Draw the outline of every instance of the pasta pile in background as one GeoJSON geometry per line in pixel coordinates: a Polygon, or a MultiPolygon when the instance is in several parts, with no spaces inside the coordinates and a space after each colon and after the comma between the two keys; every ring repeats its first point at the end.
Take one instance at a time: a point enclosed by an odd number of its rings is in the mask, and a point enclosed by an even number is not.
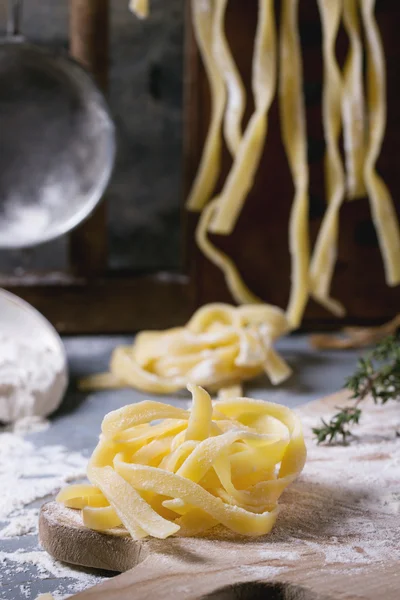
{"type": "Polygon", "coordinates": [[[161,332],[142,332],[136,338],[133,346],[119,347],[114,351],[111,363],[111,373],[90,376],[80,381],[81,389],[97,389],[130,386],[143,391],[155,393],[172,393],[185,388],[188,383],[200,385],[212,390],[218,390],[239,384],[243,381],[253,378],[265,372],[273,384],[279,384],[290,376],[291,370],[273,348],[274,341],[288,331],[289,327],[284,312],[275,307],[266,305],[233,307],[225,304],[210,304],[198,310],[186,326],[161,332]]]}
{"type": "Polygon", "coordinates": [[[284,490],[300,473],[305,463],[306,451],[300,421],[288,407],[245,398],[230,399],[213,404],[206,391],[194,386],[192,411],[188,411],[161,403],[148,401],[124,407],[107,415],[103,420],[100,441],[89,462],[87,477],[93,485],[73,485],[60,491],[57,500],[70,508],[81,509],[84,524],[93,530],[104,531],[123,525],[134,540],[150,536],[163,539],[175,534],[190,536],[201,534],[219,524],[236,533],[248,536],[256,536],[268,533],[274,525],[278,512],[278,500],[284,490]]]}
{"type": "Polygon", "coordinates": [[[294,182],[295,194],[289,226],[290,250],[292,258],[292,289],[287,314],[293,329],[300,324],[309,294],[337,316],[343,316],[346,309],[329,295],[337,255],[340,209],[345,198],[356,199],[368,193],[385,268],[387,284],[394,285],[400,284],[400,234],[398,220],[389,191],[376,171],[376,162],[380,152],[386,123],[386,90],[384,57],[381,39],[374,14],[375,0],[317,0],[322,24],[324,75],[322,116],[327,148],[325,160],[327,199],[327,208],[313,252],[310,259],[308,232],[308,191],[309,183],[302,64],[298,20],[299,0],[282,0],[279,39],[277,35],[273,0],[259,0],[258,23],[254,46],[252,91],[255,109],[246,127],[242,131],[242,120],[246,98],[242,83],[229,48],[224,30],[224,14],[229,5],[227,0],[191,0],[195,35],[210,84],[212,107],[211,122],[199,170],[187,203],[188,210],[202,211],[197,237],[198,244],[208,258],[223,270],[234,299],[240,303],[259,302],[242,281],[231,261],[209,242],[207,232],[226,236],[232,233],[260,163],[268,129],[268,112],[276,92],[278,71],[280,76],[279,95],[282,136],[294,182]],[[232,166],[221,191],[216,198],[212,198],[220,172],[221,152],[224,140],[232,156],[232,166]],[[343,73],[339,67],[335,54],[335,45],[341,22],[349,36],[349,50],[343,73]],[[363,61],[365,56],[367,67],[367,91],[364,99],[363,61]],[[345,161],[341,158],[339,142],[343,129],[345,161]],[[365,52],[362,42],[365,36],[365,52]]]}

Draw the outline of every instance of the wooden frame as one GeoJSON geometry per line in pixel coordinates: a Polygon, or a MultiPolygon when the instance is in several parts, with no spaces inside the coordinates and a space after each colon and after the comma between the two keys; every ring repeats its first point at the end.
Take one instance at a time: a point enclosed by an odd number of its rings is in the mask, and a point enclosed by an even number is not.
{"type": "MultiPolygon", "coordinates": [[[[211,301],[231,301],[221,273],[202,257],[194,244],[193,233],[198,218],[194,215],[182,215],[185,244],[185,270],[180,273],[161,273],[139,277],[132,273],[117,273],[110,275],[106,272],[106,205],[104,202],[85,223],[70,235],[70,272],[2,278],[0,284],[33,304],[63,333],[123,333],[145,328],[162,328],[182,324],[199,304],[211,301]]],[[[289,283],[289,263],[287,249],[287,222],[292,196],[291,181],[281,143],[276,102],[272,109],[268,144],[265,150],[262,169],[234,235],[227,239],[216,240],[221,247],[234,257],[251,286],[266,301],[285,306],[289,283]],[[271,197],[279,197],[279,208],[273,212],[273,219],[263,220],[266,198],[265,189],[269,189],[271,197]],[[274,173],[276,181],[268,180],[268,172],[274,173]],[[265,239],[272,240],[272,247],[265,243],[265,239]]],[[[334,284],[334,293],[344,301],[349,310],[347,320],[339,321],[311,302],[303,325],[305,329],[332,328],[350,321],[364,324],[380,322],[394,315],[400,305],[400,289],[386,288],[379,253],[369,228],[362,229],[370,220],[368,203],[349,203],[344,207],[345,221],[340,243],[339,258],[334,284]]],[[[184,191],[186,195],[196,171],[209,120],[209,95],[207,83],[190,24],[190,3],[186,1],[185,148],[184,191]]],[[[103,89],[107,88],[109,21],[109,0],[71,0],[71,54],[90,69],[103,89]]],[[[304,58],[307,68],[310,99],[307,106],[310,138],[319,152],[312,162],[311,173],[317,184],[312,190],[311,226],[314,237],[320,223],[323,193],[320,105],[320,92],[313,95],[312,85],[321,81],[321,73],[319,20],[315,3],[302,3],[301,26],[305,36],[304,58]]],[[[400,138],[398,95],[400,87],[400,75],[397,66],[400,61],[400,48],[396,26],[400,18],[400,4],[395,0],[382,0],[379,4],[379,19],[386,45],[390,81],[388,86],[389,114],[388,132],[380,167],[400,205],[400,186],[397,174],[398,167],[391,158],[400,138]]],[[[243,75],[248,88],[257,1],[245,3],[241,0],[230,0],[227,27],[243,75]]],[[[338,46],[339,54],[343,57],[346,43],[341,37],[338,46]]],[[[225,174],[230,163],[226,153],[223,168],[225,174]]]]}

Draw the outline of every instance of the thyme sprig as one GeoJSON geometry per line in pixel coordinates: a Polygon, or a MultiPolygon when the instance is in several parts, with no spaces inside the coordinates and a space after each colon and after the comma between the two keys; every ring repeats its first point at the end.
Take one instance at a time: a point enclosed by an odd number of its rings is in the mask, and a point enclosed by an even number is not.
{"type": "Polygon", "coordinates": [[[355,400],[354,405],[347,407],[337,407],[338,412],[328,421],[322,420],[321,426],[312,429],[318,444],[326,442],[331,443],[340,440],[345,444],[352,435],[351,426],[358,424],[362,415],[362,409],[358,407],[365,398],[372,397],[375,403],[384,404],[390,400],[400,400],[400,336],[392,335],[380,342],[372,352],[359,359],[355,373],[346,380],[345,387],[352,392],[351,399],[355,400]]]}

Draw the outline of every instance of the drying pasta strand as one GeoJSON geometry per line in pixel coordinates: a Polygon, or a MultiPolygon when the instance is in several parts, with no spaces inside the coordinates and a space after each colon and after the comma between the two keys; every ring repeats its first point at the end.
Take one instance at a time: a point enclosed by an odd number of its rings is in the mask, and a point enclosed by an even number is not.
{"type": "Polygon", "coordinates": [[[276,36],[273,0],[259,0],[259,14],[255,45],[253,65],[253,90],[255,106],[255,110],[248,124],[232,167],[217,202],[215,214],[210,225],[210,232],[228,236],[233,230],[248,193],[252,187],[257,169],[261,159],[267,131],[269,109],[275,94],[276,84],[276,36]]]}
{"type": "Polygon", "coordinates": [[[323,120],[327,147],[325,164],[328,205],[318,236],[312,258],[310,272],[311,288],[313,297],[334,314],[338,316],[343,316],[345,311],[342,305],[337,301],[329,297],[330,288],[337,257],[337,249],[339,222],[339,214],[345,195],[345,181],[344,172],[339,150],[339,138],[341,127],[342,80],[335,54],[335,47],[342,11],[342,0],[318,0],[318,5],[321,17],[324,41],[323,46],[324,71],[323,120]]]}
{"type": "Polygon", "coordinates": [[[149,0],[130,0],[130,9],[138,18],[142,19],[146,19],[149,15],[149,0]]]}
{"type": "Polygon", "coordinates": [[[344,0],[343,5],[343,23],[349,38],[350,46],[343,73],[343,94],[342,101],[343,135],[346,165],[347,195],[348,199],[356,199],[366,195],[363,172],[365,156],[366,128],[363,80],[363,52],[358,9],[358,0],[344,0]]]}
{"type": "Polygon", "coordinates": [[[383,259],[387,284],[393,286],[400,284],[400,232],[398,219],[389,190],[383,180],[376,171],[376,163],[381,150],[386,124],[386,91],[385,64],[383,48],[378,26],[374,14],[375,0],[361,0],[360,5],[365,32],[367,51],[368,109],[369,121],[369,139],[364,171],[365,183],[370,199],[371,210],[383,259]]]}
{"type": "Polygon", "coordinates": [[[300,422],[290,409],[276,404],[244,398],[235,398],[213,403],[205,390],[195,386],[191,390],[193,397],[193,410],[185,413],[186,429],[174,437],[161,435],[172,427],[170,421],[152,425],[154,417],[168,410],[163,404],[147,402],[125,407],[105,417],[99,444],[101,452],[96,449],[89,463],[88,476],[92,486],[70,486],[60,493],[57,500],[67,505],[73,499],[80,502],[84,524],[95,531],[107,531],[121,524],[135,540],[150,536],[163,539],[172,535],[197,535],[219,524],[239,534],[250,536],[263,535],[272,529],[278,514],[278,500],[285,489],[300,473],[305,463],[306,451],[300,422]],[[151,443],[143,441],[140,451],[140,463],[130,449],[134,438],[122,445],[122,450],[114,443],[114,439],[125,439],[127,431],[132,430],[132,422],[156,429],[151,443]],[[162,458],[147,451],[151,444],[157,444],[163,448],[162,458]],[[93,497],[103,499],[104,507],[92,507],[87,501],[93,497]],[[98,456],[109,455],[109,465],[99,463],[98,456]]]}
{"type": "Polygon", "coordinates": [[[390,321],[381,326],[371,327],[346,327],[341,331],[341,335],[317,334],[310,336],[310,342],[312,347],[316,349],[346,349],[363,348],[369,346],[378,344],[382,340],[390,335],[394,335],[400,327],[400,313],[390,321]]]}
{"type": "Polygon", "coordinates": [[[220,171],[222,140],[221,131],[226,103],[226,93],[224,81],[213,51],[213,41],[215,33],[215,0],[191,0],[194,30],[197,42],[206,72],[210,87],[211,99],[211,120],[198,171],[187,201],[187,209],[195,211],[200,211],[210,199],[214,191],[220,171]]]}
{"type": "Polygon", "coordinates": [[[238,304],[261,303],[261,300],[255,295],[251,291],[244,282],[234,262],[224,252],[217,248],[210,240],[208,236],[208,230],[218,205],[218,199],[214,199],[208,206],[204,208],[199,221],[196,232],[196,241],[198,246],[205,256],[223,272],[225,277],[226,283],[231,293],[233,298],[238,304]]]}
{"type": "Polygon", "coordinates": [[[238,70],[234,60],[226,37],[224,24],[225,16],[228,0],[216,0],[215,15],[215,31],[213,48],[214,56],[224,80],[228,95],[225,113],[224,126],[224,136],[229,150],[232,156],[236,155],[242,139],[242,121],[244,113],[246,93],[238,70]]]}
{"type": "Polygon", "coordinates": [[[306,128],[302,70],[301,47],[298,29],[298,6],[299,0],[283,0],[281,22],[280,61],[280,87],[279,92],[282,136],[294,182],[295,192],[289,227],[289,240],[292,265],[292,281],[291,292],[287,312],[288,320],[293,328],[297,328],[301,322],[309,294],[309,239],[308,222],[309,200],[308,196],[309,174],[307,158],[306,128]]]}

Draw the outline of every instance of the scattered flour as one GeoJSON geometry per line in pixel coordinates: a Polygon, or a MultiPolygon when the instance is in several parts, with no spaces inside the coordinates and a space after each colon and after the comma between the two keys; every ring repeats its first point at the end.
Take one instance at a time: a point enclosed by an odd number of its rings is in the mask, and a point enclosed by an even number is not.
{"type": "Polygon", "coordinates": [[[0,530],[0,539],[14,538],[26,535],[37,534],[38,524],[39,509],[35,508],[26,508],[24,509],[15,511],[12,515],[8,517],[9,521],[8,525],[1,529],[0,530]]]}
{"type": "MultiPolygon", "coordinates": [[[[35,447],[33,443],[25,439],[19,434],[4,431],[0,436],[0,481],[2,486],[0,500],[0,541],[0,585],[0,599],[2,586],[12,575],[25,573],[27,580],[34,581],[38,579],[62,579],[55,584],[54,597],[57,600],[78,592],[98,583],[104,578],[100,575],[92,574],[82,569],[71,568],[53,559],[37,545],[37,541],[39,508],[33,503],[41,504],[49,495],[53,495],[65,484],[72,481],[82,480],[85,476],[87,460],[82,454],[68,451],[65,447],[59,446],[35,447]],[[25,535],[30,535],[27,550],[4,550],[6,543],[25,535]]],[[[30,583],[22,583],[19,588],[21,598],[32,598],[30,583]]]]}
{"type": "MultiPolygon", "coordinates": [[[[57,579],[65,582],[65,584],[59,581],[58,586],[52,593],[54,600],[60,600],[68,597],[72,594],[78,593],[101,582],[104,578],[100,574],[90,573],[86,570],[67,566],[53,559],[45,552],[39,549],[25,552],[19,550],[8,553],[0,550],[0,565],[1,577],[6,577],[12,574],[20,574],[27,573],[27,577],[37,580],[57,579]],[[32,566],[37,574],[32,576],[32,566]]],[[[19,589],[24,597],[28,598],[32,598],[30,584],[22,584],[19,589]]]]}
{"type": "Polygon", "coordinates": [[[293,549],[293,551],[287,550],[277,550],[273,548],[266,548],[259,551],[259,555],[261,559],[268,560],[296,561],[299,559],[299,553],[293,549]]]}
{"type": "Polygon", "coordinates": [[[327,565],[349,565],[362,566],[388,561],[400,561],[400,439],[395,435],[400,426],[400,415],[397,405],[376,406],[371,403],[364,410],[360,425],[357,429],[357,437],[349,446],[337,445],[329,447],[317,446],[312,438],[311,430],[319,421],[318,415],[307,414],[302,420],[308,447],[308,456],[305,468],[300,478],[283,495],[281,503],[282,509],[277,525],[270,538],[306,546],[314,554],[327,565]]]}
{"type": "Polygon", "coordinates": [[[18,434],[23,436],[29,434],[42,432],[46,430],[50,427],[50,421],[41,417],[37,416],[27,416],[12,423],[0,429],[0,433],[3,432],[10,432],[18,434]]]}
{"type": "Polygon", "coordinates": [[[13,563],[13,570],[19,572],[23,572],[27,566],[32,565],[36,567],[39,579],[48,579],[51,577],[60,579],[67,578],[82,582],[87,586],[96,584],[99,580],[99,576],[91,575],[81,569],[67,566],[55,560],[47,553],[39,550],[26,552],[18,550],[12,553],[0,551],[0,565],[7,567],[7,563],[13,563]]]}
{"type": "Polygon", "coordinates": [[[268,565],[244,565],[239,568],[240,572],[247,576],[248,575],[255,579],[267,579],[275,577],[286,570],[285,567],[276,567],[268,565]]]}
{"type": "Polygon", "coordinates": [[[15,434],[3,432],[0,436],[0,479],[2,483],[2,493],[0,497],[0,521],[19,513],[17,512],[36,501],[56,493],[66,482],[85,477],[87,458],[76,452],[70,452],[63,446],[50,446],[37,448],[29,441],[15,434]]]}
{"type": "Polygon", "coordinates": [[[0,334],[0,422],[4,424],[12,423],[26,417],[36,416],[45,417],[56,409],[61,402],[67,383],[67,376],[64,370],[64,358],[61,352],[55,350],[36,338],[20,338],[0,334]]]}

